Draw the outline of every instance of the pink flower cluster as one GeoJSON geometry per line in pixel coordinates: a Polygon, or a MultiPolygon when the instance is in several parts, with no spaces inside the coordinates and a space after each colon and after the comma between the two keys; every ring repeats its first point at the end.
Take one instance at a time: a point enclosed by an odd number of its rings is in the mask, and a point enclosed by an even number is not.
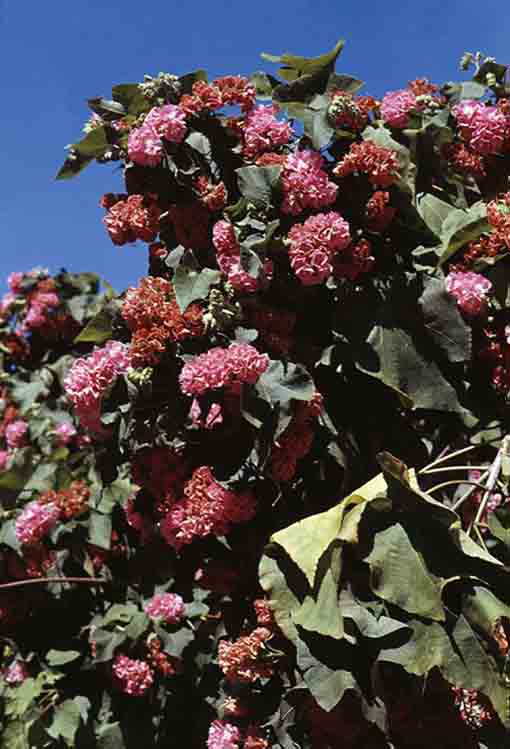
{"type": "Polygon", "coordinates": [[[338,163],[333,172],[336,176],[345,177],[353,173],[366,174],[370,183],[376,187],[387,187],[399,180],[399,162],[397,153],[390,149],[378,146],[372,142],[367,140],[360,143],[352,144],[346,156],[338,163]]]}
{"type": "Polygon", "coordinates": [[[3,680],[10,686],[15,686],[21,684],[29,675],[27,668],[23,661],[15,660],[3,671],[3,680]]]}
{"type": "Polygon", "coordinates": [[[152,686],[153,680],[153,673],[146,661],[131,659],[124,655],[117,655],[113,664],[112,669],[115,681],[119,689],[126,694],[132,696],[143,696],[148,689],[152,686]]]}
{"type": "Polygon", "coordinates": [[[254,384],[269,365],[269,357],[265,354],[260,354],[252,345],[245,343],[232,343],[227,349],[216,347],[186,363],[181,372],[179,379],[182,392],[187,395],[203,395],[206,391],[218,388],[231,386],[238,383],[247,383],[254,384]]]}
{"type": "Polygon", "coordinates": [[[162,619],[169,624],[176,624],[182,619],[185,609],[184,602],[181,596],[171,593],[155,594],[145,607],[146,614],[152,619],[162,619]]]}
{"type": "Polygon", "coordinates": [[[279,122],[275,116],[278,110],[278,106],[272,105],[270,106],[259,106],[251,110],[245,118],[243,130],[243,137],[244,143],[243,152],[245,157],[252,160],[263,153],[273,151],[276,147],[288,143],[293,134],[293,130],[289,122],[279,122]]]}
{"type": "Polygon", "coordinates": [[[495,718],[494,714],[487,699],[475,689],[465,689],[458,687],[451,687],[454,695],[455,704],[459,710],[462,720],[474,730],[478,730],[495,718]]]}
{"type": "Polygon", "coordinates": [[[5,435],[7,446],[11,449],[22,447],[27,444],[28,423],[22,419],[18,419],[8,424],[5,430],[5,435]]]}
{"type": "Polygon", "coordinates": [[[185,498],[173,505],[161,523],[160,530],[165,541],[177,550],[190,543],[196,538],[203,538],[211,534],[222,535],[228,533],[232,525],[251,520],[256,514],[256,499],[250,491],[236,493],[226,489],[216,482],[209,467],[203,466],[194,471],[192,478],[188,481],[184,489],[185,498]]]}
{"type": "Polygon", "coordinates": [[[104,431],[100,421],[101,402],[103,397],[118,377],[126,372],[130,366],[129,347],[125,344],[115,341],[109,341],[101,348],[97,349],[89,356],[75,360],[64,381],[64,388],[67,396],[74,406],[78,417],[85,427],[100,434],[104,431]]]}
{"type": "Polygon", "coordinates": [[[47,316],[48,310],[55,308],[59,305],[59,297],[54,291],[42,292],[36,291],[29,299],[28,308],[23,323],[23,329],[31,329],[43,326],[47,321],[47,316]]]}
{"type": "Polygon", "coordinates": [[[349,225],[338,212],[323,213],[312,216],[303,223],[294,225],[290,231],[288,237],[290,242],[289,255],[291,266],[296,275],[304,285],[312,285],[322,283],[331,275],[333,269],[331,262],[335,253],[347,247],[351,241],[349,225]]]}
{"type": "Polygon", "coordinates": [[[68,444],[77,434],[77,431],[73,425],[65,422],[58,425],[55,430],[57,437],[59,445],[63,446],[68,444]]]}
{"type": "Polygon", "coordinates": [[[208,734],[207,749],[239,749],[239,743],[241,739],[240,731],[238,727],[225,721],[216,720],[211,723],[208,734]]]}
{"type": "Polygon", "coordinates": [[[128,141],[128,154],[131,161],[142,166],[157,166],[161,161],[164,149],[162,139],[177,143],[183,142],[186,132],[186,115],[179,106],[168,104],[163,106],[152,108],[146,117],[141,127],[131,130],[128,141]]]}
{"type": "Polygon", "coordinates": [[[474,151],[479,154],[485,155],[501,153],[510,136],[510,119],[496,107],[486,105],[474,100],[464,100],[454,107],[452,111],[457,120],[461,135],[468,145],[474,151]]]}
{"type": "Polygon", "coordinates": [[[54,503],[42,504],[36,501],[33,501],[24,507],[17,519],[15,525],[15,532],[18,539],[23,545],[32,545],[37,543],[54,527],[58,520],[60,515],[60,510],[54,503]]]}
{"type": "Polygon", "coordinates": [[[384,97],[380,107],[380,111],[382,118],[390,127],[399,128],[404,128],[408,125],[411,113],[417,107],[417,99],[415,94],[409,89],[396,90],[398,91],[388,92],[384,97]]]}
{"type": "Polygon", "coordinates": [[[119,200],[110,199],[109,194],[102,197],[101,204],[109,210],[102,220],[114,245],[122,245],[140,240],[148,242],[152,242],[156,237],[159,230],[159,221],[161,212],[155,201],[141,195],[121,196],[119,200]]]}
{"type": "Polygon", "coordinates": [[[325,162],[320,154],[311,150],[302,150],[288,156],[282,174],[282,185],[284,196],[281,207],[282,212],[296,216],[307,208],[316,209],[331,205],[336,199],[338,187],[328,179],[328,175],[323,169],[325,162]]]}
{"type": "MultiPolygon", "coordinates": [[[[240,255],[241,249],[232,224],[225,220],[220,220],[213,226],[213,244],[217,252],[216,260],[220,269],[226,276],[229,282],[236,290],[245,293],[255,293],[259,288],[259,279],[252,276],[242,268],[241,264],[240,255]]],[[[266,261],[263,266],[266,277],[271,278],[272,274],[272,261],[266,261]]]]}
{"type": "Polygon", "coordinates": [[[461,312],[470,317],[475,317],[484,313],[487,307],[487,296],[490,292],[492,288],[491,282],[483,276],[472,271],[464,272],[461,271],[457,272],[452,272],[445,278],[446,291],[454,297],[461,312]]]}

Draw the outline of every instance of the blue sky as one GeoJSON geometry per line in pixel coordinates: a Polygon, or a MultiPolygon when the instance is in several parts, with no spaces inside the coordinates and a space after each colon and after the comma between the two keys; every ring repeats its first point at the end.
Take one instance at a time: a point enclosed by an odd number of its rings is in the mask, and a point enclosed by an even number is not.
{"type": "Polygon", "coordinates": [[[88,114],[85,99],[101,95],[109,96],[112,84],[141,81],[144,73],[157,74],[160,70],[181,74],[203,66],[212,76],[237,73],[247,74],[259,69],[274,72],[274,66],[260,59],[260,52],[317,55],[330,49],[339,37],[348,41],[337,65],[337,71],[353,74],[367,82],[363,92],[381,96],[386,90],[403,87],[408,80],[423,75],[438,83],[459,78],[458,61],[463,52],[481,50],[505,63],[510,29],[510,5],[492,0],[440,0],[416,3],[344,0],[260,0],[256,2],[153,0],[149,3],[114,0],[52,0],[48,2],[0,0],[0,61],[2,65],[2,114],[0,118],[0,234],[1,238],[0,281],[12,270],[26,270],[40,264],[54,272],[63,266],[72,271],[96,271],[120,290],[135,283],[146,271],[146,245],[112,246],[101,222],[103,211],[97,203],[103,192],[122,191],[121,175],[112,165],[92,165],[75,180],[55,182],[54,177],[65,156],[64,146],[79,139],[88,114]]]}

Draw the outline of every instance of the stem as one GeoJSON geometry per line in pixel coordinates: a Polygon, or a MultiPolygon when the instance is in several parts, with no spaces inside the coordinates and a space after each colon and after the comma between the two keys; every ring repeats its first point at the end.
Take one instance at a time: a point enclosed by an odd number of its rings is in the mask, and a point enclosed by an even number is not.
{"type": "Polygon", "coordinates": [[[426,472],[429,469],[439,464],[459,455],[463,454],[476,448],[478,445],[472,445],[458,450],[445,456],[441,455],[431,463],[421,469],[418,473],[426,472]]]}
{"type": "Polygon", "coordinates": [[[483,470],[487,469],[487,465],[463,465],[459,466],[449,466],[440,468],[436,468],[428,469],[427,470],[423,469],[420,473],[426,474],[433,473],[438,473],[450,471],[469,470],[483,470]]]}
{"type": "MultiPolygon", "coordinates": [[[[452,507],[451,509],[455,511],[468,499],[475,490],[475,486],[471,486],[471,488],[467,490],[467,492],[458,499],[452,507]]],[[[479,479],[480,482],[486,479],[489,474],[488,469],[479,479]]],[[[459,483],[465,483],[464,481],[459,483]]]]}
{"type": "Polygon", "coordinates": [[[92,585],[105,585],[108,581],[102,578],[78,577],[44,577],[40,578],[32,578],[23,580],[0,584],[0,591],[28,585],[64,582],[73,583],[80,583],[92,585]]]}
{"type": "Polygon", "coordinates": [[[479,522],[488,502],[498,478],[501,466],[501,459],[502,455],[501,450],[499,450],[490,468],[489,475],[487,481],[485,493],[479,506],[475,517],[468,529],[468,534],[472,532],[473,527],[477,528],[479,522]]]}
{"type": "Polygon", "coordinates": [[[474,481],[464,480],[449,480],[436,485],[433,487],[427,490],[427,493],[431,493],[440,489],[446,486],[453,485],[461,485],[465,484],[474,486],[479,488],[485,491],[485,487],[484,485],[474,481]]]}

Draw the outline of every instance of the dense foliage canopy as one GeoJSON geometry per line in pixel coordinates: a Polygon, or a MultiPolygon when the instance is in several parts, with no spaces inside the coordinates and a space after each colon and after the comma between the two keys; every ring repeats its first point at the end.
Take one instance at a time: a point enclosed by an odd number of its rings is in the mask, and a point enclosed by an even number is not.
{"type": "Polygon", "coordinates": [[[279,66],[278,78],[266,72],[208,80],[202,69],[179,77],[167,73],[112,88],[112,99],[93,98],[84,137],[72,146],[57,178],[70,179],[92,162],[121,164],[126,192],[103,194],[104,227],[117,247],[139,240],[148,244],[148,275],[120,295],[92,273],[51,275],[42,268],[12,274],[1,306],[0,541],[0,620],[4,747],[260,749],[452,747],[502,747],[509,728],[510,544],[508,410],[510,380],[510,91],[506,67],[478,53],[461,60],[473,79],[436,86],[423,77],[379,100],[362,92],[364,82],[334,70],[344,42],[330,52],[316,58],[262,55],[279,66]]]}

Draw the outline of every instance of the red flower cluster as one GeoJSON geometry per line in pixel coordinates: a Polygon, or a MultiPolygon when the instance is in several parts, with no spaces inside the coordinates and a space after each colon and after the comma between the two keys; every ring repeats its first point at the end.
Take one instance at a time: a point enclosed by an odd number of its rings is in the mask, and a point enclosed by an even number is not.
{"type": "Polygon", "coordinates": [[[222,535],[228,533],[232,525],[250,520],[256,515],[256,503],[254,495],[249,491],[237,493],[226,489],[216,482],[209,467],[203,466],[194,471],[192,478],[188,481],[184,489],[185,498],[172,507],[161,523],[160,530],[164,539],[177,550],[190,543],[196,538],[202,538],[211,534],[222,535]]]}
{"type": "Polygon", "coordinates": [[[57,491],[50,490],[40,495],[39,499],[39,503],[43,505],[50,503],[59,508],[61,520],[68,520],[83,514],[88,511],[89,507],[88,501],[90,496],[90,490],[83,481],[77,480],[72,482],[68,488],[57,491]]]}
{"type": "Polygon", "coordinates": [[[250,299],[243,303],[243,308],[248,324],[258,330],[260,341],[273,353],[277,355],[287,355],[293,347],[294,341],[292,334],[296,321],[296,314],[290,311],[277,308],[259,301],[250,299]]]}
{"type": "Polygon", "coordinates": [[[275,481],[288,482],[292,480],[296,472],[298,462],[309,453],[315,435],[314,424],[322,409],[322,395],[317,392],[309,403],[299,403],[296,413],[288,426],[281,435],[272,451],[270,461],[271,473],[275,481]]]}
{"type": "Polygon", "coordinates": [[[168,344],[199,336],[203,334],[202,307],[197,303],[190,304],[184,314],[180,312],[171,283],[164,278],[156,277],[146,277],[140,280],[139,286],[128,288],[122,310],[122,315],[132,333],[132,339],[130,353],[132,363],[134,367],[156,364],[168,344]]]}
{"type": "Polygon", "coordinates": [[[370,183],[377,187],[387,187],[399,180],[399,162],[397,153],[392,150],[379,146],[369,140],[352,144],[347,155],[335,166],[333,173],[339,177],[345,177],[354,173],[367,175],[370,183]]]}
{"type": "MultiPolygon", "coordinates": [[[[208,249],[210,245],[210,211],[212,208],[207,207],[200,202],[196,201],[191,203],[181,203],[170,206],[168,213],[171,220],[177,241],[182,247],[198,250],[208,249]]],[[[221,184],[214,189],[219,189],[221,184]]]]}
{"type": "Polygon", "coordinates": [[[154,241],[159,230],[159,221],[161,212],[154,199],[140,195],[105,195],[101,200],[101,205],[107,209],[107,213],[103,219],[104,223],[112,241],[116,245],[122,245],[140,240],[148,242],[154,241]]]}
{"type": "Polygon", "coordinates": [[[359,131],[364,129],[368,125],[370,112],[375,110],[378,106],[379,102],[371,96],[353,96],[344,91],[338,90],[334,90],[329,93],[331,101],[328,111],[328,117],[333,126],[337,129],[345,129],[359,131]]]}
{"type": "Polygon", "coordinates": [[[195,188],[200,196],[200,199],[203,205],[211,212],[217,212],[223,210],[227,204],[228,197],[226,188],[223,182],[219,182],[218,184],[212,184],[205,175],[200,175],[196,181],[195,188]]]}
{"type": "Polygon", "coordinates": [[[218,648],[218,662],[221,669],[229,681],[249,684],[255,682],[260,678],[270,678],[274,672],[274,666],[272,662],[263,658],[262,652],[265,644],[272,636],[272,632],[264,627],[258,627],[248,635],[240,637],[234,642],[220,641],[218,648]]]}
{"type": "Polygon", "coordinates": [[[360,276],[371,271],[375,264],[375,258],[372,254],[372,245],[367,239],[361,239],[359,242],[349,245],[344,252],[335,256],[333,260],[333,276],[338,279],[346,278],[354,282],[360,276]]]}
{"type": "Polygon", "coordinates": [[[191,94],[184,94],[181,98],[179,104],[181,109],[188,115],[199,115],[204,112],[209,112],[220,109],[225,105],[240,105],[243,111],[249,110],[254,104],[256,93],[254,86],[245,78],[238,76],[226,76],[215,80],[210,84],[200,80],[193,83],[191,94]]]}
{"type": "Polygon", "coordinates": [[[367,227],[371,232],[380,234],[384,232],[395,216],[396,209],[389,205],[390,199],[390,194],[386,191],[375,191],[367,203],[365,213],[367,221],[367,227]]]}
{"type": "Polygon", "coordinates": [[[442,153],[449,163],[452,169],[457,172],[462,174],[469,175],[477,179],[483,179],[486,175],[484,157],[471,151],[464,143],[448,143],[443,146],[442,153]]]}

